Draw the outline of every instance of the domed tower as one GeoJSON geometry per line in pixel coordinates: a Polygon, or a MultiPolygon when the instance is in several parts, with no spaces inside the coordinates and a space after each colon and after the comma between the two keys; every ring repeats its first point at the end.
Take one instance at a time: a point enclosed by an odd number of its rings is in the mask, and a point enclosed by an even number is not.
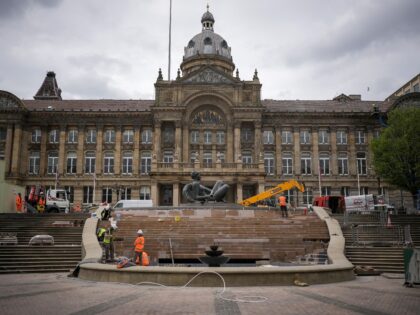
{"type": "Polygon", "coordinates": [[[216,33],[214,31],[214,26],[215,20],[211,12],[209,12],[209,8],[207,5],[207,10],[203,15],[201,19],[202,27],[202,31],[191,39],[188,43],[187,47],[184,48],[184,52],[183,61],[180,66],[184,76],[188,74],[195,70],[196,70],[205,65],[211,65],[233,76],[235,66],[232,60],[231,49],[228,45],[226,40],[216,33]]]}

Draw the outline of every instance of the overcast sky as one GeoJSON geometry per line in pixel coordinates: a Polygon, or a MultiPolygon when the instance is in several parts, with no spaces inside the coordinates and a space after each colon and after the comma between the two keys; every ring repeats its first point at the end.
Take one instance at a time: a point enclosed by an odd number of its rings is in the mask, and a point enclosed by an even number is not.
{"type": "MultiPolygon", "coordinates": [[[[382,100],[420,72],[420,0],[231,0],[173,0],[172,35],[172,79],[182,60],[184,48],[192,37],[201,31],[201,18],[208,2],[215,19],[214,31],[224,38],[232,49],[233,61],[239,70],[241,79],[250,80],[256,67],[262,86],[262,98],[279,99],[331,99],[341,93],[362,95],[363,100],[382,100]]],[[[154,84],[160,67],[167,80],[168,49],[169,0],[0,0],[0,89],[9,91],[21,98],[32,99],[49,69],[55,72],[64,99],[154,99],[154,84]]]]}

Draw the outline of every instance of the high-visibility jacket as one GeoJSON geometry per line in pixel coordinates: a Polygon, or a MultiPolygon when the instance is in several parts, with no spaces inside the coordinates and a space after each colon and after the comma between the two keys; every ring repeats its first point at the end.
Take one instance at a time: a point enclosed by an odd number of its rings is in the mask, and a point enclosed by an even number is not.
{"type": "Polygon", "coordinates": [[[279,198],[279,202],[280,206],[284,206],[288,205],[286,203],[286,197],[284,196],[280,196],[279,198]]]}
{"type": "Polygon", "coordinates": [[[110,244],[112,241],[112,235],[108,232],[106,232],[104,237],[103,244],[110,244]]]}
{"type": "Polygon", "coordinates": [[[22,209],[22,198],[18,195],[16,195],[16,210],[20,212],[22,209]]]}
{"type": "Polygon", "coordinates": [[[103,240],[105,232],[106,232],[106,229],[104,228],[100,228],[97,233],[98,240],[103,240]]]}
{"type": "Polygon", "coordinates": [[[38,204],[38,205],[43,206],[44,206],[46,202],[44,197],[43,197],[39,199],[38,204]]]}
{"type": "Polygon", "coordinates": [[[140,237],[137,237],[134,243],[136,253],[137,252],[142,252],[144,247],[145,240],[143,236],[138,236],[140,237]]]}

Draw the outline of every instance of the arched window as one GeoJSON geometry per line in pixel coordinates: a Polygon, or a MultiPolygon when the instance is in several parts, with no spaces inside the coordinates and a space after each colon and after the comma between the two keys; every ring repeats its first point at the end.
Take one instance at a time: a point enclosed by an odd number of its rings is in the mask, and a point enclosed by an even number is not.
{"type": "Polygon", "coordinates": [[[104,174],[113,174],[114,172],[114,153],[112,152],[105,152],[104,157],[104,161],[103,170],[104,174]]]}
{"type": "Polygon", "coordinates": [[[226,41],[224,39],[221,43],[221,47],[227,49],[228,47],[228,45],[226,41]]]}
{"type": "Polygon", "coordinates": [[[74,174],[76,173],[77,161],[77,153],[72,151],[67,153],[67,161],[66,170],[67,174],[74,174]]]}
{"type": "Polygon", "coordinates": [[[194,48],[195,44],[196,43],[192,40],[190,40],[188,44],[188,48],[194,48]]]}
{"type": "Polygon", "coordinates": [[[54,174],[57,172],[58,162],[58,153],[57,151],[53,151],[48,153],[48,162],[47,173],[50,174],[54,174]]]}
{"type": "Polygon", "coordinates": [[[85,154],[85,173],[89,174],[93,174],[95,172],[95,168],[96,156],[94,151],[87,151],[85,154]]]}
{"type": "Polygon", "coordinates": [[[206,37],[204,40],[204,45],[212,45],[212,39],[210,37],[206,37]]]}

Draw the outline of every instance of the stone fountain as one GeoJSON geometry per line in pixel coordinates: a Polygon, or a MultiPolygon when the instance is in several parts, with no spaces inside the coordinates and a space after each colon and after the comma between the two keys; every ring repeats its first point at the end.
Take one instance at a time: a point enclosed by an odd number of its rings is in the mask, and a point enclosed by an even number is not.
{"type": "Polygon", "coordinates": [[[206,264],[210,267],[220,267],[220,265],[227,263],[231,257],[223,256],[224,251],[223,251],[221,247],[219,250],[219,246],[215,244],[214,244],[210,246],[210,249],[206,250],[205,251],[205,252],[207,256],[199,257],[199,259],[202,263],[206,264]]]}

